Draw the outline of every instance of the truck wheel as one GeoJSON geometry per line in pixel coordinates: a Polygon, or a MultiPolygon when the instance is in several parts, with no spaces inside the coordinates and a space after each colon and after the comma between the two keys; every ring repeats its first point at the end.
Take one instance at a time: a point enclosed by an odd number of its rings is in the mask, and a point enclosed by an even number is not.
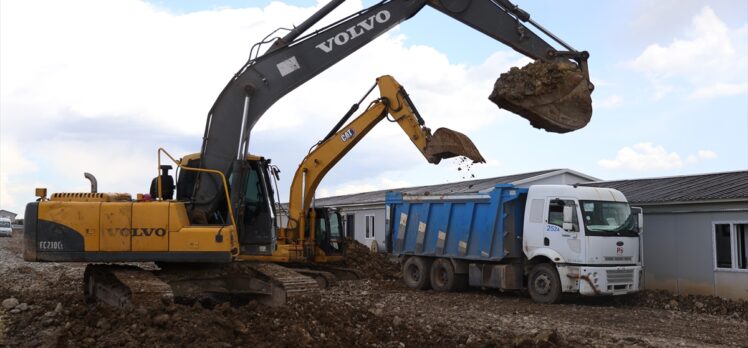
{"type": "Polygon", "coordinates": [[[430,275],[431,281],[431,287],[436,291],[444,292],[457,290],[458,286],[458,282],[453,265],[448,259],[441,258],[434,261],[431,267],[431,271],[430,275]]]}
{"type": "Polygon", "coordinates": [[[531,297],[535,302],[547,304],[557,303],[560,299],[561,295],[561,285],[559,276],[557,271],[553,265],[547,263],[543,263],[534,266],[530,273],[528,283],[528,289],[531,297]]]}
{"type": "Polygon", "coordinates": [[[407,259],[402,268],[403,278],[406,285],[411,288],[422,290],[427,290],[431,285],[429,277],[430,273],[431,260],[425,258],[414,256],[407,259]]]}

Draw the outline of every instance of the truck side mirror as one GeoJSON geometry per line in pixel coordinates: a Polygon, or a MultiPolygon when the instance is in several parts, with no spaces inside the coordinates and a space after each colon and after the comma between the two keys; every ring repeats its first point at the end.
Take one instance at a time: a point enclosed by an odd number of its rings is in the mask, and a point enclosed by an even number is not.
{"type": "Polygon", "coordinates": [[[563,208],[563,226],[562,226],[564,230],[569,231],[573,230],[573,212],[574,214],[573,206],[569,205],[564,205],[563,208]]]}

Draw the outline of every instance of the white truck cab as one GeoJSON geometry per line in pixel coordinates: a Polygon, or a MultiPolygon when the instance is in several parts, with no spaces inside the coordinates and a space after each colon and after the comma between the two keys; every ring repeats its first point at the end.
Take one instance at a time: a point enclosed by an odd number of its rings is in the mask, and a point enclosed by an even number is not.
{"type": "Polygon", "coordinates": [[[0,217],[0,236],[4,236],[11,237],[12,235],[12,231],[11,220],[7,218],[4,218],[0,217]]]}
{"type": "Polygon", "coordinates": [[[637,215],[633,213],[624,195],[618,190],[608,188],[556,185],[536,185],[529,188],[524,226],[523,250],[528,260],[541,260],[553,263],[556,267],[563,292],[578,292],[584,295],[616,295],[639,291],[642,266],[640,260],[640,221],[637,215]]]}

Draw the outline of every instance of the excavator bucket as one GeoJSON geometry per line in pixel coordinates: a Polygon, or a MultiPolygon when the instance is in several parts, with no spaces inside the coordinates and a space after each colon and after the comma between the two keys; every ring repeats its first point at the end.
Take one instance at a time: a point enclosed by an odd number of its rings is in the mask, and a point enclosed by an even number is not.
{"type": "Polygon", "coordinates": [[[533,127],[556,133],[565,133],[583,128],[590,121],[592,113],[592,102],[591,98],[592,86],[585,75],[577,65],[569,61],[564,60],[552,62],[547,62],[538,60],[525,66],[521,69],[514,67],[508,72],[501,75],[494,85],[494,89],[489,99],[502,108],[528,119],[533,127]]]}
{"type": "Polygon", "coordinates": [[[467,157],[475,163],[484,163],[485,160],[471,140],[465,135],[459,132],[451,130],[447,128],[439,128],[434,132],[429,141],[424,152],[427,158],[430,163],[437,164],[443,159],[461,156],[467,157]]]}

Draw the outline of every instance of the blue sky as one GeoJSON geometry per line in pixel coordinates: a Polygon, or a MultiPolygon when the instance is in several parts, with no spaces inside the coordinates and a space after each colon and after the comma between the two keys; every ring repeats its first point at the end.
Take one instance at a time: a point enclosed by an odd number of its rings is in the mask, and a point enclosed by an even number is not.
{"type": "MultiPolygon", "coordinates": [[[[578,49],[590,51],[591,76],[595,84],[593,121],[581,131],[560,135],[533,129],[526,120],[495,107],[487,99],[493,79],[513,65],[527,63],[520,54],[429,8],[287,96],[269,110],[254,130],[251,151],[271,158],[282,168],[281,197],[285,199],[292,174],[307,149],[320,138],[380,74],[392,74],[408,91],[432,129],[444,126],[468,133],[490,163],[474,166],[472,172],[479,178],[553,168],[569,168],[603,179],[641,178],[748,169],[748,2],[679,0],[647,1],[516,1],[532,18],[578,49]]],[[[33,199],[33,187],[45,186],[52,192],[87,190],[84,170],[98,175],[101,191],[144,193],[155,171],[156,148],[163,147],[178,156],[198,151],[207,111],[223,85],[246,58],[250,45],[274,28],[301,23],[322,1],[141,1],[137,0],[52,2],[10,0],[0,4],[0,208],[22,213],[24,203],[33,199]]],[[[437,166],[427,164],[397,128],[383,122],[328,174],[317,193],[324,196],[395,187],[452,182],[466,177],[452,160],[437,166]]],[[[361,1],[350,0],[333,16],[339,17],[361,8],[361,1]]]]}

